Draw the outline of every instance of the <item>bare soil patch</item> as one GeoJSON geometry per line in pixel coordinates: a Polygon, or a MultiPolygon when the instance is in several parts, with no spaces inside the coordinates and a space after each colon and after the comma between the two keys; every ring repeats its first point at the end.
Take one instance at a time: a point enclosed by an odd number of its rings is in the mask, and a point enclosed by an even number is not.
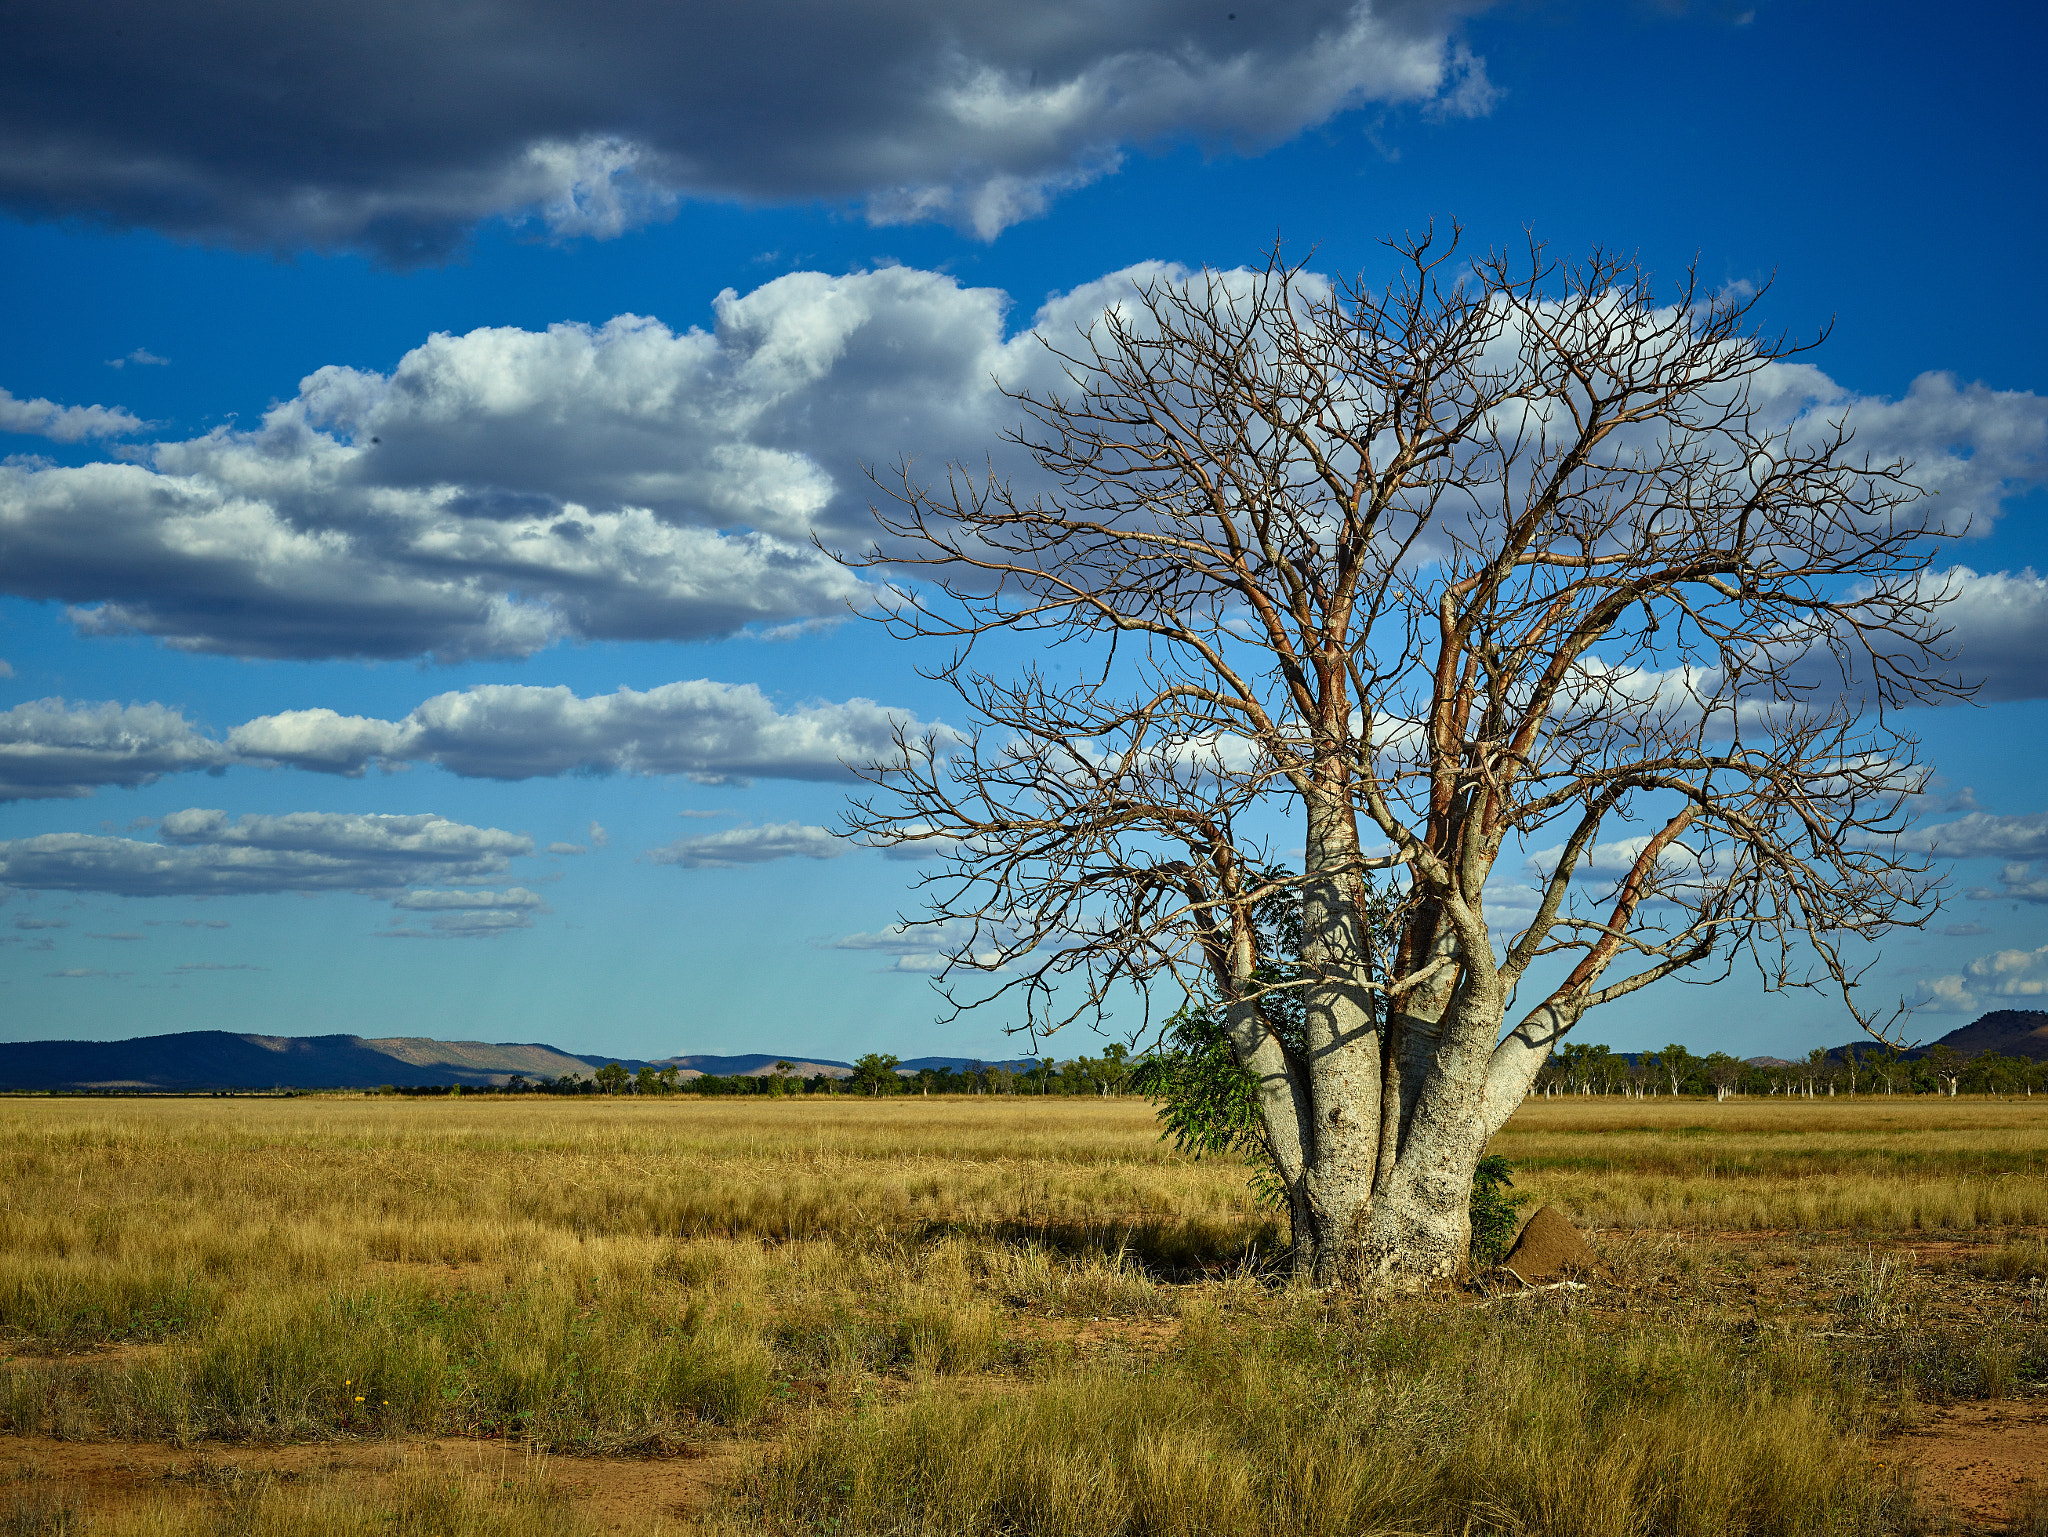
{"type": "Polygon", "coordinates": [[[2048,1483],[2048,1402],[2039,1399],[1985,1403],[1958,1403],[1934,1410],[1924,1427],[1901,1433],[1893,1445],[1918,1474],[1924,1500],[1936,1511],[1945,1511],[1966,1530],[1990,1532],[2007,1528],[2029,1488],[2048,1483]]]}

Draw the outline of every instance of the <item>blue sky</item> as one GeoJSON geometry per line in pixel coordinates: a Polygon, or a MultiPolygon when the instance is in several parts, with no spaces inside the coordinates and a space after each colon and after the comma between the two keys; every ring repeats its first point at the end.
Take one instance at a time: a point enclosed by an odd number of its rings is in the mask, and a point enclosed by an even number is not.
{"type": "MultiPolygon", "coordinates": [[[[120,1036],[199,1028],[548,1041],[578,1051],[1010,1054],[996,1015],[941,1027],[919,955],[884,932],[910,902],[907,864],[820,840],[845,800],[836,754],[874,744],[886,711],[958,723],[958,706],[914,671],[920,655],[843,613],[850,580],[806,545],[859,530],[863,465],[908,452],[972,457],[996,425],[973,387],[1018,359],[1040,306],[1140,263],[1240,265],[1278,235],[1325,271],[1384,272],[1380,237],[1455,218],[1481,246],[1537,232],[1561,254],[1615,246],[1672,275],[1696,258],[1709,285],[1770,280],[1769,323],[1830,338],[1811,361],[1857,401],[1896,403],[1903,432],[1977,468],[1978,531],[1940,561],[1973,571],[1964,660],[1997,681],[1979,706],[1916,712],[1957,857],[1948,911],[1885,947],[1877,983],[1924,1001],[1923,1036],[2048,989],[2048,795],[2041,787],[2048,601],[2039,582],[2048,438],[2041,22],[2033,9],[1650,4],[1047,6],[1006,18],[942,0],[816,12],[797,0],[733,20],[711,7],[626,8],[565,38],[511,3],[477,46],[415,36],[417,9],[315,5],[276,47],[274,10],[221,7],[221,39],[79,25],[71,7],[29,6],[0,124],[0,534],[0,859],[0,1029],[11,1039],[120,1036]]],[[[1767,997],[1742,976],[1709,990],[1665,985],[1589,1019],[1586,1039],[1786,1053],[1854,1034],[1825,996],[1767,997]]]]}

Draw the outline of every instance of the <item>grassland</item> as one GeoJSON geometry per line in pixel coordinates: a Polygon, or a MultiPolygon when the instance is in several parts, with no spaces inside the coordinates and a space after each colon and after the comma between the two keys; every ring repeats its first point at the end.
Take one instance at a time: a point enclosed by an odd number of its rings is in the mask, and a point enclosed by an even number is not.
{"type": "Polygon", "coordinates": [[[1915,1532],[1943,1523],[1887,1439],[1946,1400],[2023,1398],[2048,1376],[2048,1101],[1532,1101],[1499,1138],[1523,1193],[1558,1206],[1592,1234],[1616,1281],[1585,1293],[1437,1298],[1372,1309],[1277,1280],[1278,1231],[1232,1164],[1187,1161],[1161,1144],[1144,1103],[1088,1100],[407,1100],[315,1097],[259,1101],[0,1100],[0,1426],[1,1532],[518,1534],[591,1529],[1074,1534],[1384,1533],[1662,1534],[1915,1532]],[[497,1448],[517,1469],[452,1475],[421,1462],[427,1446],[497,1448]],[[651,1492],[612,1521],[571,1491],[595,1480],[651,1492]],[[92,1460],[174,1472],[86,1480],[92,1460]],[[676,1469],[699,1469],[686,1500],[653,1494],[676,1469]],[[246,1477],[193,1476],[240,1456],[246,1477]]]}

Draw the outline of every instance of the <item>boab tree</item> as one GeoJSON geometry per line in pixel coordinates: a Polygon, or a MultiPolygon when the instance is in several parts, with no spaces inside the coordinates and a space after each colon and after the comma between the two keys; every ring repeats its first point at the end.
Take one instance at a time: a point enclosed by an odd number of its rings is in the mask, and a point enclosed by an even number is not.
{"type": "Polygon", "coordinates": [[[1538,248],[1451,268],[1455,237],[1398,243],[1401,277],[1384,290],[1328,282],[1285,262],[1144,285],[1075,340],[1048,339],[1066,386],[1016,394],[1028,476],[901,471],[866,563],[914,573],[885,617],[900,633],[954,643],[940,669],[977,718],[965,742],[901,739],[848,829],[871,842],[933,845],[927,921],[960,973],[987,973],[981,998],[1023,996],[1042,1030],[1170,977],[1217,1000],[1236,1060],[1256,1078],[1263,1130],[1289,1197],[1298,1257],[1320,1277],[1378,1288],[1428,1285],[1461,1266],[1474,1166],[1557,1042],[1593,1009],[1676,974],[1716,979],[1747,957],[1770,987],[1833,985],[1854,1005],[1855,944],[1931,910],[1925,867],[1898,852],[1900,805],[1922,779],[1892,711],[1941,692],[1937,584],[1924,579],[1931,526],[1904,464],[1863,457],[1843,420],[1790,419],[1782,361],[1801,349],[1757,332],[1753,296],[1701,293],[1690,276],[1662,297],[1634,263],[1604,254],[1561,267],[1538,248]],[[984,662],[1002,634],[1077,647],[1074,673],[984,662]]]}

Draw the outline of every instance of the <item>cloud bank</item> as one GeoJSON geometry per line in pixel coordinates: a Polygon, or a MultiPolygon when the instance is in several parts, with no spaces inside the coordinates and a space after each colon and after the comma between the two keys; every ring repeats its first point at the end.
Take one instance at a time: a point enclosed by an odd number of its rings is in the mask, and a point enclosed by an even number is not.
{"type": "MultiPolygon", "coordinates": [[[[244,722],[219,741],[204,734],[179,711],[157,703],[34,701],[0,713],[0,800],[84,798],[100,787],[139,787],[167,774],[258,764],[359,777],[372,765],[436,764],[461,777],[508,781],[576,774],[678,775],[705,784],[744,784],[758,777],[824,782],[850,779],[849,767],[889,755],[895,730],[950,740],[948,730],[864,698],[778,710],[756,685],[695,680],[586,698],[563,686],[483,685],[431,697],[400,720],[347,715],[321,708],[282,712],[244,722]]],[[[591,846],[604,847],[605,829],[591,823],[591,846]]]]}
{"type": "Polygon", "coordinates": [[[139,787],[167,773],[222,769],[232,758],[227,748],[202,734],[178,711],[157,703],[121,705],[113,702],[70,704],[54,697],[22,704],[0,714],[0,800],[76,798],[90,795],[96,786],[139,787]]]}
{"type": "Polygon", "coordinates": [[[864,699],[778,711],[757,687],[699,680],[582,699],[565,687],[490,685],[434,696],[401,721],[342,716],[330,710],[301,710],[260,718],[231,730],[224,746],[236,759],[356,776],[371,764],[434,763],[460,776],[508,780],[591,772],[686,776],[700,783],[735,783],[755,777],[839,781],[850,777],[846,764],[872,760],[888,753],[894,728],[925,729],[914,717],[864,699]]]}
{"type": "Polygon", "coordinates": [[[855,6],[805,0],[570,8],[516,0],[480,8],[419,7],[394,0],[314,0],[288,9],[242,0],[181,12],[120,0],[84,15],[60,0],[25,0],[10,10],[10,47],[0,54],[0,204],[25,217],[81,219],[256,249],[363,247],[396,264],[446,259],[485,218],[538,219],[558,236],[609,236],[670,211],[679,198],[857,202],[874,223],[940,220],[989,238],[1066,191],[1113,171],[1127,147],[1183,142],[1255,153],[1362,103],[1420,103],[1447,115],[1485,112],[1493,97],[1482,66],[1456,39],[1457,22],[1484,0],[1309,0],[1284,6],[1194,9],[1121,0],[1047,0],[1024,8],[919,0],[855,6]]]}
{"type": "Polygon", "coordinates": [[[144,430],[150,425],[121,408],[62,406],[43,398],[19,399],[0,387],[0,431],[46,437],[57,442],[77,442],[85,439],[128,436],[144,430]]]}
{"type": "Polygon", "coordinates": [[[439,816],[332,813],[248,814],[232,820],[219,810],[191,809],[168,815],[158,826],[158,841],[78,834],[51,834],[0,842],[0,885],[40,891],[88,892],[128,897],[207,897],[343,891],[389,900],[400,910],[434,912],[437,931],[470,934],[529,926],[541,900],[531,891],[414,890],[448,883],[486,880],[504,873],[511,859],[534,852],[532,840],[524,835],[459,823],[439,816]]]}
{"type": "MultiPolygon", "coordinates": [[[[138,462],[0,466],[0,592],[66,605],[85,634],[143,633],[179,649],[268,658],[516,657],[572,640],[695,640],[830,621],[873,600],[876,590],[813,547],[862,548],[871,534],[869,470],[903,456],[933,469],[951,460],[1025,470],[999,440],[1018,413],[997,387],[1048,388],[1061,380],[1038,335],[1069,337],[1146,280],[1180,276],[1172,266],[1141,263],[1048,301],[1027,330],[1006,337],[1007,295],[915,269],[784,276],[745,295],[720,294],[711,328],[677,331],[644,316],[533,331],[497,327],[428,339],[387,374],[334,366],[318,369],[256,426],[154,445],[138,462]]],[[[1774,365],[1758,386],[1773,419],[1815,424],[1846,411],[1873,454],[1910,453],[1949,526],[1991,527],[2003,496],[2048,476],[2048,399],[1924,376],[1898,401],[1851,396],[1809,365],[1774,365]]],[[[2048,645],[2048,598],[2038,577],[1959,571],[1958,642],[1975,655],[1979,640],[2048,645]]],[[[2040,670],[1999,670],[1995,690],[2027,689],[2040,670]]]]}
{"type": "Polygon", "coordinates": [[[2029,998],[2048,994],[2048,945],[2033,950],[2009,949],[1997,951],[1969,962],[1960,973],[1937,977],[1922,983],[1922,998],[1914,1007],[1940,1013],[1977,1013],[1996,999],[2029,998]]]}

